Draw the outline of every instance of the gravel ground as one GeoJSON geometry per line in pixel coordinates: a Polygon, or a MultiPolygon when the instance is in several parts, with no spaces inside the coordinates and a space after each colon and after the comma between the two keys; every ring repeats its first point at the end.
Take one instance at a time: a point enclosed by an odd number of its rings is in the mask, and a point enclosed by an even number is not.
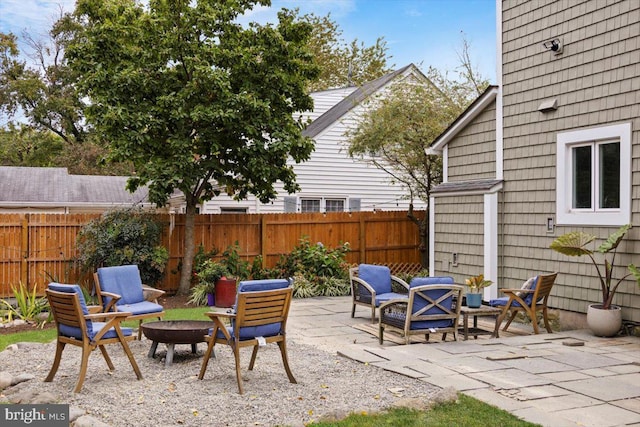
{"type": "Polygon", "coordinates": [[[165,345],[159,344],[155,360],[147,357],[151,342],[145,339],[129,343],[145,379],[138,381],[122,349],[117,345],[106,346],[116,369],[110,373],[98,349],[91,355],[86,379],[81,393],[73,393],[79,369],[80,349],[68,345],[63,354],[63,361],[52,383],[44,383],[55,353],[55,343],[26,345],[0,353],[0,370],[14,375],[30,373],[36,378],[3,391],[8,401],[14,393],[28,390],[51,393],[59,398],[59,402],[83,409],[96,418],[112,426],[270,426],[279,425],[298,426],[325,417],[342,417],[352,412],[374,412],[400,404],[426,404],[439,389],[427,383],[353,361],[288,339],[288,350],[291,368],[298,384],[289,383],[276,345],[271,344],[260,350],[254,371],[247,371],[251,349],[242,349],[241,355],[244,395],[238,394],[232,353],[227,346],[216,346],[216,359],[210,361],[204,380],[197,379],[205,347],[200,343],[197,355],[191,354],[189,345],[177,345],[172,366],[164,368],[165,345]]]}

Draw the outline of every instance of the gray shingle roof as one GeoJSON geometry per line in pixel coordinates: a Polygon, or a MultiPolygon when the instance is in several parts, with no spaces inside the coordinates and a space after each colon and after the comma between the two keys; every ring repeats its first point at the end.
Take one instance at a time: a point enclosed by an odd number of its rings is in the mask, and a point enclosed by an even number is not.
{"type": "Polygon", "coordinates": [[[313,138],[315,137],[328,127],[333,124],[344,115],[371,95],[391,81],[397,76],[403,73],[408,69],[414,65],[410,64],[391,73],[385,75],[373,81],[364,84],[330,109],[314,121],[303,131],[303,135],[313,138]]]}
{"type": "Polygon", "coordinates": [[[52,206],[64,206],[68,204],[76,204],[99,205],[103,204],[124,205],[135,205],[143,202],[148,204],[148,191],[146,187],[140,188],[132,194],[127,191],[125,187],[128,177],[120,176],[104,176],[70,175],[66,168],[9,167],[0,167],[0,204],[25,202],[26,203],[48,204],[52,206]]]}
{"type": "Polygon", "coordinates": [[[503,180],[489,179],[484,180],[479,180],[443,183],[438,185],[431,190],[430,194],[436,196],[434,195],[445,193],[474,192],[482,193],[500,189],[503,182],[503,180]]]}

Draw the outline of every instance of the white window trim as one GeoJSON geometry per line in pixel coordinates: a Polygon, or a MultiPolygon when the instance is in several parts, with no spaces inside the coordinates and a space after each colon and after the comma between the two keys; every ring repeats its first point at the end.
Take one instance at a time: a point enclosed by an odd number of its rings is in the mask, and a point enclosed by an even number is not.
{"type": "MultiPolygon", "coordinates": [[[[320,213],[326,213],[326,200],[339,200],[343,202],[343,210],[339,212],[347,212],[348,210],[348,198],[344,197],[336,196],[299,196],[297,200],[298,205],[299,209],[297,209],[298,212],[302,212],[302,200],[316,200],[320,201],[320,213]]],[[[331,211],[333,212],[337,212],[339,211],[331,211]]]]}
{"type": "Polygon", "coordinates": [[[557,134],[556,197],[556,216],[558,225],[603,225],[618,226],[629,223],[631,219],[631,123],[613,125],[565,132],[557,134]],[[572,163],[571,148],[589,142],[612,140],[620,140],[620,208],[594,212],[587,212],[572,209],[572,192],[571,188],[572,180],[572,163]]]}

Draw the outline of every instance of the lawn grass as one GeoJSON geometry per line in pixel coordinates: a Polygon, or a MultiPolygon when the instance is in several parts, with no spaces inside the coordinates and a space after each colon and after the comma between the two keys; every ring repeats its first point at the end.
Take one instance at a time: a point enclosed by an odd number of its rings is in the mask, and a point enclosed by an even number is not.
{"type": "MultiPolygon", "coordinates": [[[[373,415],[363,414],[353,414],[341,421],[312,423],[313,427],[374,427],[393,426],[416,427],[462,426],[503,427],[533,427],[538,425],[523,421],[507,412],[460,393],[458,403],[450,403],[437,406],[431,410],[421,411],[404,408],[393,409],[388,412],[373,415]]],[[[0,335],[0,351],[4,350],[8,345],[19,342],[50,342],[56,338],[56,329],[37,329],[10,334],[0,335]]],[[[166,310],[164,320],[206,320],[205,312],[209,311],[209,307],[199,307],[195,308],[182,308],[166,310]]],[[[125,322],[126,326],[137,327],[138,321],[125,322]]]]}
{"type": "Polygon", "coordinates": [[[482,402],[476,399],[459,393],[459,401],[455,403],[448,403],[436,406],[430,410],[422,411],[405,408],[395,408],[386,412],[372,415],[364,414],[353,414],[343,420],[332,422],[319,422],[310,424],[314,427],[385,427],[392,426],[415,427],[447,427],[451,426],[484,427],[534,427],[539,425],[524,421],[505,411],[482,402]]]}

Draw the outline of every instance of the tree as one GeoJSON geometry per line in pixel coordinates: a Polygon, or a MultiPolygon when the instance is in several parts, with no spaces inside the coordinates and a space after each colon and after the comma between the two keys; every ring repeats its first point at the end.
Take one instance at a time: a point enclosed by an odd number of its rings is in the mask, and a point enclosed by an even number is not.
{"type": "Polygon", "coordinates": [[[303,123],[294,118],[294,112],[311,110],[313,100],[305,93],[309,80],[317,77],[319,71],[306,47],[311,31],[309,23],[298,22],[291,11],[279,11],[279,24],[263,26],[253,23],[244,29],[235,19],[257,4],[270,5],[268,0],[202,0],[195,2],[184,0],[151,0],[146,7],[133,0],[79,0],[74,15],[67,17],[80,25],[71,37],[67,52],[69,64],[80,78],[79,89],[90,101],[87,111],[87,118],[109,142],[113,160],[132,160],[137,174],[128,181],[127,188],[132,191],[148,183],[151,201],[162,207],[176,188],[182,192],[186,200],[186,217],[183,260],[178,294],[186,295],[189,290],[194,253],[194,226],[197,205],[223,192],[241,200],[251,193],[264,203],[276,198],[274,183],[280,179],[288,193],[298,189],[292,165],[286,163],[289,158],[296,162],[307,161],[313,149],[313,142],[302,135],[303,123]]]}
{"type": "Polygon", "coordinates": [[[102,160],[108,155],[105,148],[85,121],[84,105],[76,88],[76,77],[68,65],[64,53],[64,46],[68,41],[65,37],[70,33],[67,22],[62,20],[51,29],[47,40],[38,40],[26,33],[22,36],[31,50],[26,54],[33,59],[34,67],[21,58],[16,35],[0,33],[0,114],[12,118],[18,117],[19,121],[10,123],[0,134],[0,161],[2,165],[29,166],[41,167],[50,166],[67,167],[73,174],[130,174],[133,168],[126,162],[106,166],[102,160]]]}
{"type": "Polygon", "coordinates": [[[321,69],[319,79],[311,83],[309,87],[309,91],[319,91],[331,88],[351,86],[359,86],[365,83],[376,79],[390,72],[393,65],[388,65],[387,47],[383,37],[378,38],[375,44],[367,47],[356,39],[347,45],[341,38],[342,32],[335,21],[331,19],[330,15],[319,17],[313,14],[306,14],[300,18],[312,25],[313,31],[308,43],[309,48],[321,69]]]}
{"type": "Polygon", "coordinates": [[[430,68],[427,73],[428,82],[420,85],[413,82],[395,84],[384,99],[374,100],[369,110],[365,112],[356,127],[348,133],[349,143],[348,152],[350,156],[369,162],[389,174],[392,181],[401,183],[408,192],[410,203],[408,216],[418,227],[421,241],[422,261],[423,266],[428,266],[429,243],[429,198],[432,187],[442,181],[442,162],[439,156],[427,153],[431,144],[464,110],[487,86],[488,82],[482,78],[472,65],[469,58],[469,44],[464,40],[462,52],[459,56],[462,65],[458,71],[459,80],[453,80],[435,68],[430,68]],[[414,212],[413,203],[416,199],[425,201],[427,205],[426,215],[420,219],[414,212]]]}

